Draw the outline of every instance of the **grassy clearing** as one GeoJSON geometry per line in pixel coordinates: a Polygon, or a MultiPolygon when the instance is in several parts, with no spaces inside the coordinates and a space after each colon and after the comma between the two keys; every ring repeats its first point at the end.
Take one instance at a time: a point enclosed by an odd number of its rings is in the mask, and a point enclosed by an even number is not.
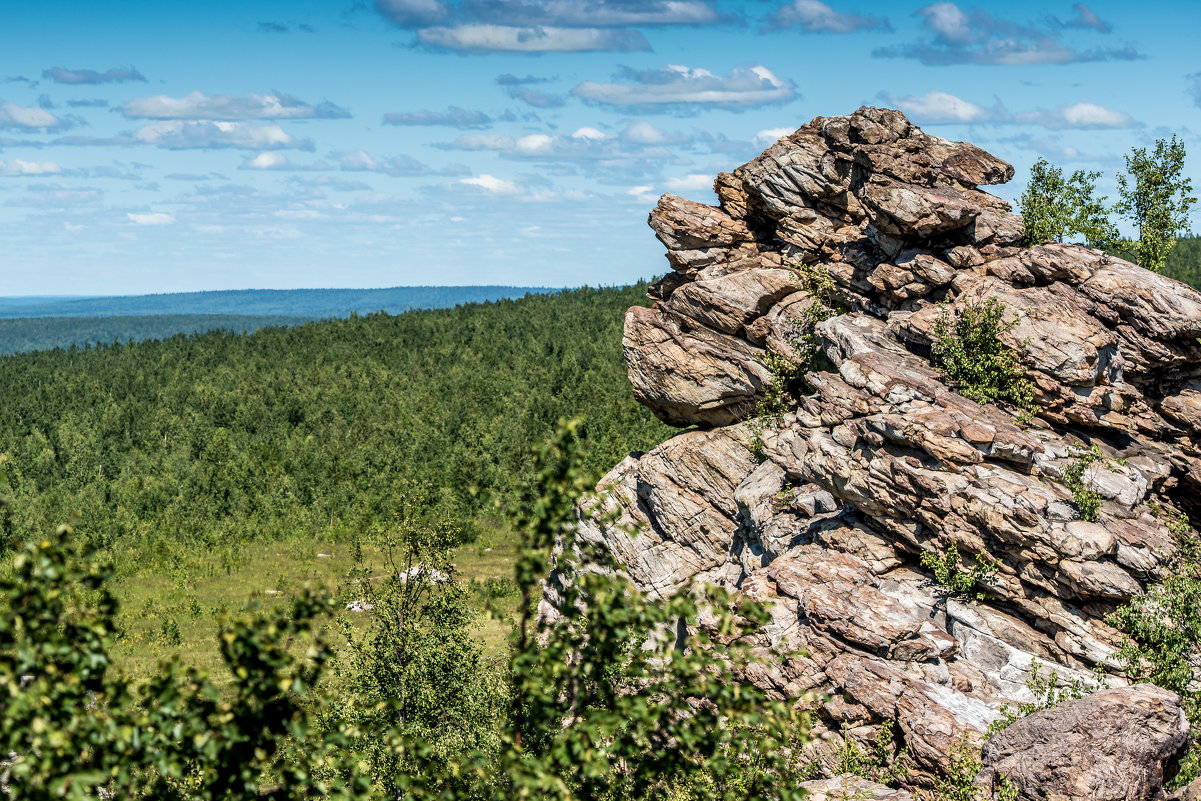
{"type": "MultiPolygon", "coordinates": [[[[177,553],[143,568],[132,561],[140,556],[132,551],[113,555],[121,573],[112,590],[120,602],[119,624],[123,635],[111,652],[115,663],[128,680],[135,683],[148,677],[160,662],[176,657],[186,665],[210,672],[219,683],[223,677],[218,641],[218,621],[224,614],[235,614],[254,604],[271,609],[305,586],[321,587],[335,596],[340,616],[364,626],[369,616],[344,610],[345,605],[356,599],[353,583],[346,578],[354,564],[353,546],[346,543],[326,543],[296,538],[275,542],[253,542],[215,552],[177,553]]],[[[454,564],[461,579],[471,587],[483,613],[477,633],[489,653],[500,653],[505,648],[516,602],[512,579],[517,537],[507,529],[489,528],[473,543],[457,550],[454,564]]],[[[365,544],[361,551],[364,564],[377,571],[384,564],[379,550],[365,544]]]]}

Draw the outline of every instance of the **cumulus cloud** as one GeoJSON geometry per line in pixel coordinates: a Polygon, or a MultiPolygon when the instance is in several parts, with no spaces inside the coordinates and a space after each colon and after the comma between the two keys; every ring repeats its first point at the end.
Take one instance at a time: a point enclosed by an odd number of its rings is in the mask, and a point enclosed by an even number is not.
{"type": "Polygon", "coordinates": [[[789,128],[774,128],[759,131],[752,140],[756,146],[767,146],[773,144],[781,138],[793,134],[795,129],[789,128]]]}
{"type": "Polygon", "coordinates": [[[130,100],[119,109],[126,118],[186,120],[245,120],[268,119],[338,119],[351,117],[349,112],[329,102],[323,102],[314,106],[285,94],[208,95],[199,91],[194,91],[181,98],[160,95],[130,100]]]}
{"type": "Polygon", "coordinates": [[[527,27],[489,24],[466,24],[450,27],[430,27],[417,30],[417,43],[430,48],[452,50],[469,53],[517,52],[528,53],[610,51],[623,52],[650,50],[650,45],[642,34],[631,29],[587,28],[572,28],[548,26],[527,27]]]}
{"type": "Polygon", "coordinates": [[[637,71],[626,69],[623,74],[629,83],[607,83],[585,82],[574,88],[570,93],[588,102],[649,111],[685,111],[708,107],[738,110],[789,102],[797,97],[794,84],[780,79],[768,69],[760,65],[736,68],[723,78],[703,69],[670,65],[661,70],[637,71]]]}
{"type": "Polygon", "coordinates": [[[989,108],[941,91],[933,91],[921,96],[896,97],[881,92],[880,99],[906,113],[918,124],[1010,124],[1035,125],[1050,129],[1111,129],[1141,127],[1140,123],[1124,112],[1113,110],[1096,104],[1084,102],[1061,106],[1055,109],[1039,109],[1010,113],[999,101],[989,108]]]}
{"type": "Polygon", "coordinates": [[[148,124],[131,134],[133,142],[169,149],[224,148],[270,150],[295,148],[302,149],[312,149],[311,143],[303,140],[296,140],[277,125],[253,125],[245,122],[171,120],[148,124]]]}
{"type": "Polygon", "coordinates": [[[69,127],[67,122],[46,110],[39,107],[24,107],[4,100],[0,105],[0,128],[29,129],[55,129],[69,127]]]}
{"type": "Polygon", "coordinates": [[[520,188],[516,183],[487,174],[483,174],[460,179],[455,183],[466,186],[475,187],[494,194],[515,194],[520,192],[520,188]]]}
{"type": "Polygon", "coordinates": [[[1084,3],[1077,3],[1072,6],[1076,16],[1060,24],[1066,28],[1073,28],[1092,29],[1102,33],[1110,33],[1113,27],[1107,22],[1103,20],[1084,3]]]}
{"type": "Polygon", "coordinates": [[[245,160],[238,169],[251,170],[288,170],[295,169],[287,157],[277,152],[263,152],[245,160]]]}
{"type": "Polygon", "coordinates": [[[933,91],[919,97],[912,96],[896,98],[889,95],[882,96],[888,103],[904,112],[919,124],[960,123],[974,123],[1004,121],[1008,119],[1008,115],[1003,108],[989,109],[945,92],[933,91]]]}
{"type": "Polygon", "coordinates": [[[703,190],[712,190],[714,182],[713,176],[708,174],[689,174],[681,177],[669,179],[663,185],[669,190],[676,193],[682,193],[697,192],[703,190]]]}
{"type": "Polygon", "coordinates": [[[134,82],[146,82],[146,78],[136,69],[132,67],[122,68],[111,68],[103,72],[90,69],[68,69],[61,67],[54,67],[43,70],[42,77],[61,84],[82,85],[91,85],[109,83],[134,82]]]}
{"type": "Polygon", "coordinates": [[[999,65],[1041,65],[1113,60],[1134,60],[1142,57],[1133,47],[1077,49],[1061,42],[1058,37],[1066,27],[1103,30],[1108,27],[1083,4],[1076,4],[1077,16],[1068,23],[1023,24],[993,16],[978,8],[966,13],[954,2],[941,0],[915,11],[932,37],[927,40],[875,49],[872,54],[878,57],[914,59],[928,65],[978,64],[999,65]]]}
{"type": "Polygon", "coordinates": [[[1035,124],[1048,128],[1107,129],[1140,127],[1139,123],[1126,113],[1109,109],[1092,103],[1077,103],[1072,105],[1061,106],[1052,110],[1036,110],[1014,114],[1015,122],[1035,124]]]}
{"type": "Polygon", "coordinates": [[[506,159],[554,165],[548,171],[559,174],[569,174],[579,170],[603,180],[627,182],[632,175],[644,180],[658,174],[665,164],[687,163],[674,153],[672,147],[692,145],[693,139],[681,133],[663,131],[644,121],[631,121],[620,132],[612,132],[591,126],[582,126],[567,134],[532,133],[520,136],[488,134],[467,134],[441,147],[452,150],[492,152],[506,159]]]}
{"type": "Polygon", "coordinates": [[[464,129],[488,127],[492,122],[491,117],[480,111],[464,109],[456,106],[451,106],[445,112],[425,111],[394,113],[384,114],[383,124],[397,126],[444,126],[464,129]]]}
{"type": "Polygon", "coordinates": [[[848,34],[864,30],[881,29],[891,30],[888,20],[883,18],[840,12],[819,0],[795,0],[780,8],[771,18],[770,28],[790,28],[797,27],[806,33],[825,33],[848,34]]]}
{"type": "Polygon", "coordinates": [[[105,99],[93,98],[91,99],[75,99],[66,101],[67,106],[73,108],[92,107],[101,108],[105,108],[109,106],[109,101],[105,99]]]}
{"type": "Polygon", "coordinates": [[[40,176],[62,173],[61,165],[51,161],[39,162],[31,162],[17,159],[6,161],[0,159],[0,176],[11,177],[40,176]]]}
{"type": "Polygon", "coordinates": [[[160,226],[174,224],[176,221],[175,217],[170,214],[161,212],[151,212],[141,213],[131,212],[126,215],[130,221],[137,225],[148,226],[160,226]]]}

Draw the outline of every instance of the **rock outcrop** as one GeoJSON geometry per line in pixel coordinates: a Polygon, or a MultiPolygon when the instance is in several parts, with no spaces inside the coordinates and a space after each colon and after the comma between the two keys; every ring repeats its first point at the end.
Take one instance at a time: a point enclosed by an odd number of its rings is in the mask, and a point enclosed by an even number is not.
{"type": "Polygon", "coordinates": [[[1034,713],[1014,723],[987,741],[982,753],[983,769],[977,783],[989,789],[999,786],[1003,777],[1016,787],[1021,801],[1038,801],[1050,797],[1067,801],[1147,801],[1163,797],[1164,768],[1182,756],[1188,744],[1189,726],[1177,695],[1152,685],[1141,684],[1126,688],[1105,690],[1034,713]]]}
{"type": "Polygon", "coordinates": [[[963,737],[978,742],[1003,705],[1033,700],[1027,683],[1035,666],[1087,682],[1098,665],[1119,688],[1118,636],[1104,618],[1160,576],[1175,547],[1164,511],[1201,512],[1201,294],[1175,281],[1076,244],[1022,247],[1023,224],[1006,203],[977,187],[1009,180],[1013,167],[974,146],[926,135],[897,111],[863,108],[848,116],[815,119],[715,183],[718,208],[664,195],[649,222],[667,250],[672,271],[650,290],[655,306],[628,311],[623,345],[635,396],[665,422],[688,429],[650,452],[625,459],[603,481],[606,507],[642,531],[632,539],[622,525],[584,520],[583,537],[611,548],[643,590],[664,595],[698,580],[720,583],[771,606],[774,621],[758,635],[764,661],[747,679],[784,698],[821,697],[814,758],[827,764],[847,737],[864,746],[888,719],[915,763],[910,784],[929,787],[963,737]],[[990,297],[1000,301],[1014,324],[1001,339],[1018,354],[1033,388],[1030,409],[973,402],[930,359],[938,322],[990,297]],[[779,421],[753,420],[773,379],[771,355],[797,361],[813,351],[779,421]],[[939,587],[919,558],[924,551],[946,555],[954,546],[964,572],[981,563],[979,598],[939,587]],[[1080,475],[1081,486],[1101,501],[1094,520],[1084,520],[1064,473],[1094,446],[1100,454],[1080,475]],[[805,275],[831,279],[843,308],[823,322],[809,312],[821,299],[805,275]]]}

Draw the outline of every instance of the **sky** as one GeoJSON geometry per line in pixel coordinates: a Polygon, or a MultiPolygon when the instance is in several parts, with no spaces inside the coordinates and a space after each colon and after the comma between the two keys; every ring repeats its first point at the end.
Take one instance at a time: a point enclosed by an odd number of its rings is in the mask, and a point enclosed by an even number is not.
{"type": "Polygon", "coordinates": [[[1041,156],[1066,170],[1099,171],[1098,188],[1113,201],[1124,154],[1176,133],[1190,152],[1185,171],[1201,189],[1201,2],[873,2],[849,0],[213,0],[205,2],[41,0],[6,4],[0,56],[0,295],[127,294],[219,289],[474,284],[565,286],[621,284],[665,273],[663,250],[646,225],[646,215],[665,191],[712,204],[715,173],[734,169],[813,117],[846,114],[863,105],[897,107],[932,135],[976,143],[1015,165],[1016,179],[991,191],[1012,201],[1021,194],[1030,165],[1041,156]]]}

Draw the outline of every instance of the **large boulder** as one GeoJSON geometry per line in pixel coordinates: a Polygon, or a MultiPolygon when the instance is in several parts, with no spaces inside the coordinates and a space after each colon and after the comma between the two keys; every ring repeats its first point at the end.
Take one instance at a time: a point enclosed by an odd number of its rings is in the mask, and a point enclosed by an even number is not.
{"type": "Polygon", "coordinates": [[[1018,798],[1027,801],[1053,798],[1059,801],[1146,801],[1163,797],[1162,784],[1174,774],[1176,761],[1185,751],[1190,730],[1177,694],[1145,683],[1128,687],[1105,690],[1043,710],[1020,719],[989,739],[984,745],[978,785],[995,790],[1006,779],[1018,789],[1018,798]]]}

